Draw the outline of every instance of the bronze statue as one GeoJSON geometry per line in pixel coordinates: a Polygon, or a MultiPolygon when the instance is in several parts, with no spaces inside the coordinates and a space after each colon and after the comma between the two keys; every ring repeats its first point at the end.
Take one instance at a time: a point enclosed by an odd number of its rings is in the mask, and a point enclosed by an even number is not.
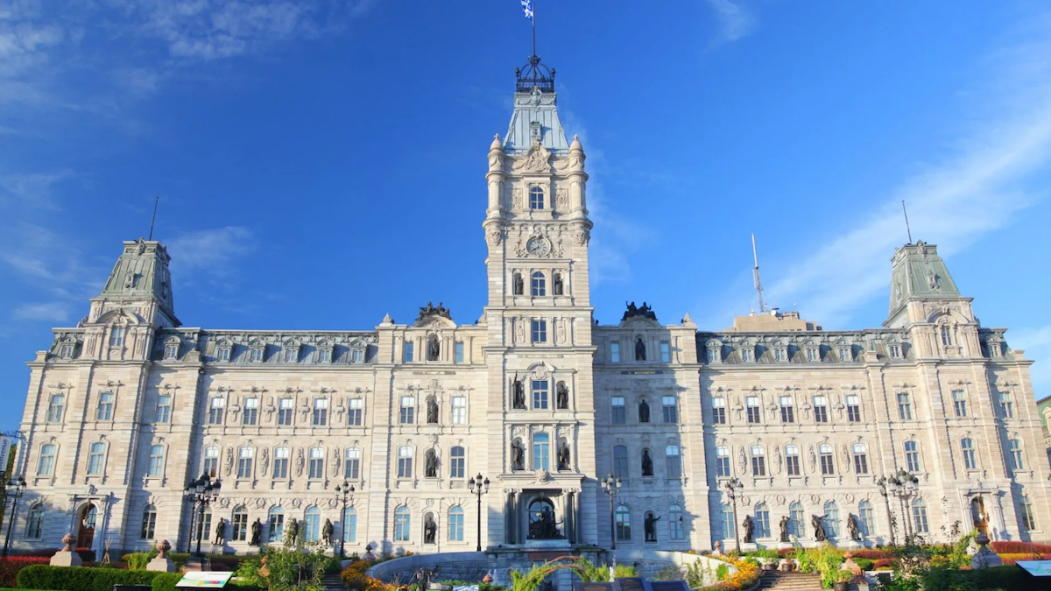
{"type": "Polygon", "coordinates": [[[635,346],[635,357],[636,361],[646,361],[646,352],[644,343],[642,338],[637,338],[635,346]]]}
{"type": "MultiPolygon", "coordinates": [[[[529,524],[529,539],[561,539],[564,537],[558,529],[558,524],[555,520],[554,514],[550,506],[545,504],[540,510],[539,515],[535,515],[535,520],[532,520],[529,524]]],[[[534,516],[531,512],[531,520],[534,516]]]]}
{"type": "Polygon", "coordinates": [[[656,523],[660,518],[655,516],[652,512],[648,512],[645,517],[644,525],[645,539],[646,542],[657,542],[656,523]]]}
{"type": "Polygon", "coordinates": [[[629,303],[626,302],[626,311],[622,317],[622,321],[626,320],[633,317],[644,317],[655,321],[657,320],[655,314],[650,306],[645,301],[641,307],[636,307],[635,302],[633,301],[629,303]]]}
{"type": "Polygon", "coordinates": [[[653,463],[648,449],[644,449],[642,453],[641,467],[643,476],[653,476],[653,463]]]}
{"type": "Polygon", "coordinates": [[[523,384],[516,374],[513,383],[513,403],[512,405],[514,409],[526,409],[526,404],[523,384]]]}
{"type": "Polygon", "coordinates": [[[432,338],[428,340],[427,355],[427,359],[431,361],[435,361],[439,359],[440,353],[440,344],[438,338],[432,338]]]}
{"type": "Polygon", "coordinates": [[[570,450],[567,442],[563,440],[558,452],[558,470],[562,471],[565,470],[570,470],[570,450]]]}
{"type": "Polygon", "coordinates": [[[743,541],[746,543],[753,543],[754,527],[754,523],[751,516],[746,515],[742,523],[742,528],[744,531],[743,541]]]}
{"type": "Polygon", "coordinates": [[[559,381],[556,386],[556,402],[557,408],[563,410],[568,409],[568,389],[565,382],[559,381]]]}
{"type": "Polygon", "coordinates": [[[522,277],[520,273],[515,273],[513,277],[513,295],[522,295],[524,292],[524,282],[522,277]]]}
{"type": "Polygon", "coordinates": [[[330,519],[326,519],[321,532],[321,539],[326,545],[331,544],[332,538],[334,534],[334,527],[330,519]]]}
{"type": "Polygon", "coordinates": [[[250,546],[259,546],[261,542],[262,530],[262,525],[261,520],[257,518],[251,527],[251,533],[250,546]]]}
{"type": "Polygon", "coordinates": [[[814,530],[814,537],[817,542],[822,542],[827,540],[827,536],[825,528],[822,522],[823,516],[812,515],[811,523],[814,530]]]}
{"type": "Polygon", "coordinates": [[[516,440],[512,444],[512,470],[524,470],[524,448],[521,442],[516,440]]]}
{"type": "Polygon", "coordinates": [[[432,396],[427,399],[427,423],[432,424],[438,424],[438,416],[439,414],[438,405],[434,397],[432,396]]]}
{"type": "Polygon", "coordinates": [[[433,544],[435,543],[437,528],[436,524],[431,514],[427,514],[424,527],[424,544],[433,544]]]}
{"type": "Polygon", "coordinates": [[[299,523],[297,519],[293,517],[289,521],[285,526],[286,529],[284,542],[286,547],[294,547],[297,543],[299,535],[299,523]]]}
{"type": "Polygon", "coordinates": [[[553,295],[563,295],[564,288],[563,287],[563,282],[561,274],[556,272],[553,277],[553,295]]]}
{"type": "Polygon", "coordinates": [[[420,309],[417,321],[421,320],[429,316],[440,316],[451,320],[451,311],[443,306],[440,301],[438,308],[433,306],[432,302],[428,302],[426,307],[420,307],[420,309]]]}
{"type": "Polygon", "coordinates": [[[789,536],[788,527],[791,520],[789,516],[785,515],[787,516],[783,516],[779,523],[780,529],[780,541],[786,543],[790,541],[789,536]]]}
{"type": "Polygon", "coordinates": [[[223,545],[225,542],[225,532],[226,526],[224,518],[219,518],[215,530],[215,537],[213,541],[213,545],[223,545]]]}
{"type": "Polygon", "coordinates": [[[649,406],[646,400],[642,400],[639,404],[639,423],[650,423],[650,411],[649,406]]]}
{"type": "Polygon", "coordinates": [[[432,450],[427,450],[425,461],[425,477],[430,478],[436,478],[438,474],[436,451],[432,450]]]}
{"type": "Polygon", "coordinates": [[[861,536],[859,530],[859,525],[857,520],[854,514],[848,514],[847,527],[850,537],[852,541],[857,541],[861,540],[861,536]]]}

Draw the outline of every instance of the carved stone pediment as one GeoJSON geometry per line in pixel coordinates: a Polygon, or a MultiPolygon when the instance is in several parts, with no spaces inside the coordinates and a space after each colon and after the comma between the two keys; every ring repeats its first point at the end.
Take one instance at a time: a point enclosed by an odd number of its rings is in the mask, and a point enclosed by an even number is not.
{"type": "Polygon", "coordinates": [[[524,157],[517,159],[514,164],[513,169],[515,173],[528,173],[549,174],[551,170],[550,162],[551,154],[542,144],[539,138],[534,138],[533,142],[529,150],[524,157]]]}

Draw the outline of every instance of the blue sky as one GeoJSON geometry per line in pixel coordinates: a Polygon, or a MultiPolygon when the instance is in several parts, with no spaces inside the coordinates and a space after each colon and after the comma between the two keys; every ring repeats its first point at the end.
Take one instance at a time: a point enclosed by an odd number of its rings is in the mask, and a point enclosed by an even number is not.
{"type": "MultiPolygon", "coordinates": [[[[483,221],[487,149],[493,133],[507,130],[515,70],[530,54],[530,29],[515,0],[423,2],[405,0],[289,1],[0,0],[0,286],[0,429],[14,429],[22,410],[33,352],[49,346],[52,326],[71,326],[85,314],[126,240],[147,234],[153,195],[162,197],[155,235],[172,251],[176,312],[185,325],[214,328],[369,329],[388,312],[399,322],[412,321],[419,305],[443,300],[459,323],[481,316],[485,293],[483,221]]],[[[618,321],[625,300],[649,301],[662,321],[678,321],[686,311],[705,329],[721,329],[752,307],[750,231],[757,234],[768,301],[835,329],[879,326],[887,313],[889,257],[905,239],[899,200],[908,200],[914,237],[938,244],[958,285],[986,326],[1010,327],[1009,342],[1035,360],[1037,397],[1051,394],[1051,317],[1045,311],[1051,266],[1044,232],[1051,217],[1051,10],[1042,2],[805,3],[782,0],[697,0],[656,3],[537,1],[538,47],[546,63],[557,68],[560,109],[567,132],[580,134],[589,157],[594,306],[602,323],[618,321]]]]}

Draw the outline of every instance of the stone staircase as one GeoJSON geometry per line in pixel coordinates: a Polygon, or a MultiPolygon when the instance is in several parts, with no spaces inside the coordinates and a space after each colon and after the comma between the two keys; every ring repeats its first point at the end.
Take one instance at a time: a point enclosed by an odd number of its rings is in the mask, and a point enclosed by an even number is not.
{"type": "Polygon", "coordinates": [[[322,579],[323,591],[346,591],[346,588],[340,576],[340,572],[328,574],[322,579]]]}
{"type": "Polygon", "coordinates": [[[820,578],[818,575],[795,572],[763,571],[760,581],[759,590],[793,591],[823,591],[820,582],[820,578]]]}

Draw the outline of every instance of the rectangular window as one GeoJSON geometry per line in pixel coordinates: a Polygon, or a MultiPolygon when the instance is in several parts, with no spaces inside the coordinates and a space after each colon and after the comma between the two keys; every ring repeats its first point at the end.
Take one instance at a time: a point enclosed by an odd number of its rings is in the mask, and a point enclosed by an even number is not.
{"type": "Polygon", "coordinates": [[[454,396],[452,399],[452,424],[467,424],[467,418],[466,397],[462,396],[454,396]]]}
{"type": "Polygon", "coordinates": [[[253,348],[250,353],[250,361],[255,362],[263,362],[263,352],[264,352],[262,348],[253,348]]]}
{"type": "Polygon", "coordinates": [[[170,421],[172,398],[170,395],[160,395],[158,398],[156,413],[156,423],[167,423],[170,421]]]}
{"type": "Polygon", "coordinates": [[[666,474],[667,478],[681,478],[682,474],[681,461],[681,454],[678,446],[670,445],[666,447],[665,453],[666,467],[666,474]]]}
{"type": "Polygon", "coordinates": [[[328,399],[322,398],[314,399],[314,407],[312,417],[312,422],[314,426],[325,426],[327,423],[327,416],[329,403],[328,399]]]}
{"type": "Polygon", "coordinates": [[[747,423],[760,423],[761,419],[758,397],[750,396],[746,397],[747,419],[747,423]]]}
{"type": "Polygon", "coordinates": [[[722,516],[721,514],[722,528],[724,536],[724,540],[733,541],[736,536],[736,524],[734,520],[734,516],[732,507],[728,505],[723,505],[722,516]]]}
{"type": "Polygon", "coordinates": [[[404,344],[403,353],[403,361],[406,363],[412,362],[414,357],[414,343],[410,341],[406,340],[404,344]]]}
{"type": "Polygon", "coordinates": [[[160,445],[151,446],[147,473],[147,477],[161,477],[163,473],[164,461],[164,448],[160,445]]]}
{"type": "Polygon", "coordinates": [[[952,395],[954,412],[957,417],[967,417],[967,410],[965,392],[962,390],[953,390],[952,395]]]}
{"type": "Polygon", "coordinates": [[[1009,440],[1010,466],[1011,470],[1025,470],[1024,459],[1020,440],[1016,439],[1009,440]]]}
{"type": "Polygon", "coordinates": [[[229,347],[220,347],[217,352],[217,361],[230,361],[231,350],[229,347]]]}
{"type": "Polygon", "coordinates": [[[545,343],[547,340],[547,324],[546,320],[533,319],[531,322],[532,332],[532,343],[545,343]]]}
{"type": "Polygon", "coordinates": [[[662,363],[671,363],[670,343],[663,340],[660,344],[660,355],[662,363]]]}
{"type": "Polygon", "coordinates": [[[111,331],[110,335],[109,344],[110,347],[118,347],[122,346],[124,341],[125,331],[124,327],[120,326],[114,326],[111,331]]]}
{"type": "Polygon", "coordinates": [[[821,445],[819,448],[819,454],[821,474],[824,475],[834,475],[833,453],[831,445],[821,445]]]}
{"type": "Polygon", "coordinates": [[[242,421],[242,425],[256,425],[258,421],[258,413],[259,399],[254,397],[245,399],[245,407],[243,412],[242,421]]]}
{"type": "Polygon", "coordinates": [[[794,411],[793,400],[791,396],[781,396],[779,401],[780,403],[781,417],[782,423],[794,423],[794,411]]]}
{"type": "Polygon", "coordinates": [[[285,349],[285,356],[284,361],[288,363],[298,362],[298,349],[285,349]]]}
{"type": "Polygon", "coordinates": [[[222,424],[225,404],[225,399],[220,397],[213,397],[210,402],[208,421],[209,424],[216,425],[222,424]]]}
{"type": "Polygon", "coordinates": [[[308,477],[311,479],[320,479],[324,477],[324,448],[311,448],[309,452],[309,466],[308,477]]]}
{"type": "Polygon", "coordinates": [[[534,435],[533,450],[533,470],[550,470],[550,444],[548,434],[544,433],[538,433],[534,435]]]}
{"type": "Polygon", "coordinates": [[[849,395],[845,397],[848,422],[861,422],[860,405],[860,401],[858,395],[849,395]]]}
{"type": "Polygon", "coordinates": [[[345,454],[344,476],[348,479],[358,479],[360,474],[360,459],[361,453],[359,449],[355,448],[347,448],[345,454]]]}
{"type": "Polygon", "coordinates": [[[411,478],[413,475],[413,448],[407,446],[399,447],[398,454],[397,474],[398,478],[411,478]]]}
{"type": "Polygon", "coordinates": [[[1012,397],[1010,392],[1004,392],[999,395],[1000,400],[1001,410],[1004,418],[1014,418],[1012,397]]]}
{"type": "Polygon", "coordinates": [[[532,380],[531,384],[532,388],[533,408],[536,409],[548,409],[548,382],[545,380],[532,380]]]}
{"type": "Polygon", "coordinates": [[[348,401],[348,425],[353,426],[361,426],[363,423],[363,411],[364,401],[360,398],[353,398],[348,401]]]}
{"type": "Polygon", "coordinates": [[[323,363],[327,363],[331,362],[332,352],[330,349],[323,349],[318,352],[318,358],[319,362],[323,363]]]}
{"type": "Polygon", "coordinates": [[[88,463],[87,474],[97,476],[102,474],[105,455],[105,443],[97,442],[90,445],[89,461],[88,463]]]}
{"type": "Polygon", "coordinates": [[[461,479],[465,478],[465,457],[464,448],[457,446],[452,449],[450,456],[450,478],[461,479]]]}
{"type": "Polygon", "coordinates": [[[784,361],[786,355],[784,349],[779,347],[775,347],[773,351],[774,355],[774,361],[784,361]]]}
{"type": "Polygon", "coordinates": [[[462,510],[458,511],[450,511],[449,518],[449,541],[460,542],[464,541],[464,515],[462,510]]]}
{"type": "Polygon", "coordinates": [[[294,405],[294,402],[292,398],[281,398],[279,401],[277,417],[277,425],[286,426],[292,425],[294,405]]]}
{"type": "Polygon", "coordinates": [[[743,347],[740,349],[740,353],[742,362],[749,362],[753,361],[753,357],[754,349],[750,348],[743,347]]]}
{"type": "Polygon", "coordinates": [[[952,346],[952,340],[950,328],[947,326],[942,326],[940,329],[941,341],[943,346],[952,346]]]}
{"type": "Polygon", "coordinates": [[[731,469],[729,448],[725,447],[718,447],[716,457],[716,467],[717,477],[731,477],[731,469]]]}
{"type": "Polygon", "coordinates": [[[616,396],[611,398],[612,424],[626,424],[626,409],[624,397],[616,396]]]}
{"type": "Polygon", "coordinates": [[[464,343],[460,341],[456,341],[454,345],[454,359],[455,363],[464,363],[464,343]]]}
{"type": "Polygon", "coordinates": [[[413,424],[414,422],[415,399],[411,396],[403,396],[401,398],[399,414],[399,424],[413,424]]]}
{"type": "Polygon", "coordinates": [[[611,363],[620,363],[620,347],[619,343],[615,342],[610,342],[610,359],[611,363]]]}
{"type": "Polygon", "coordinates": [[[663,422],[669,424],[674,424],[678,422],[677,401],[676,396],[662,396],[662,406],[663,422]]]}
{"type": "Polygon", "coordinates": [[[896,359],[901,358],[901,346],[896,344],[890,345],[890,354],[891,358],[896,359]]]}
{"type": "Polygon", "coordinates": [[[713,422],[716,424],[726,424],[725,399],[722,397],[716,397],[712,399],[713,417],[713,422]]]}
{"type": "Polygon", "coordinates": [[[707,348],[707,359],[709,363],[715,363],[721,361],[721,353],[718,347],[707,348]]]}
{"type": "Polygon", "coordinates": [[[918,449],[918,444],[914,441],[906,441],[904,445],[907,467],[908,472],[918,472],[921,470],[918,449]]]}
{"type": "Polygon", "coordinates": [[[348,508],[345,515],[342,527],[343,539],[345,542],[356,543],[356,534],[357,516],[356,511],[352,508],[348,508]]]}
{"type": "Polygon", "coordinates": [[[274,462],[273,477],[276,479],[284,479],[288,477],[289,452],[288,448],[281,447],[275,449],[274,454],[275,459],[274,462]]]}
{"type": "Polygon", "coordinates": [[[627,447],[622,445],[618,445],[613,447],[613,473],[616,478],[627,479],[629,475],[627,447]]]}
{"type": "Polygon", "coordinates": [[[105,392],[100,394],[99,402],[97,412],[97,420],[102,421],[112,421],[114,404],[114,394],[111,392],[105,392]]]}
{"type": "Polygon", "coordinates": [[[868,469],[866,449],[863,444],[853,444],[853,455],[855,472],[859,475],[864,475],[868,474],[868,469]]]}
{"type": "Polygon", "coordinates": [[[50,423],[61,423],[64,412],[65,400],[65,395],[61,394],[57,394],[50,397],[46,420],[50,423]]]}
{"type": "Polygon", "coordinates": [[[351,352],[351,362],[356,364],[357,363],[362,363],[364,360],[365,351],[360,349],[356,349],[351,352]]]}
{"type": "Polygon", "coordinates": [[[765,458],[762,446],[752,446],[751,449],[752,470],[753,476],[766,476],[765,463],[765,458]]]}
{"type": "Polygon", "coordinates": [[[204,456],[202,468],[204,474],[214,478],[218,476],[218,469],[219,449],[216,447],[209,447],[204,449],[204,456]]]}
{"type": "Polygon", "coordinates": [[[252,470],[254,453],[254,448],[243,447],[239,449],[239,454],[237,470],[237,478],[251,478],[252,474],[252,470]]]}
{"type": "Polygon", "coordinates": [[[897,398],[899,413],[900,420],[912,420],[912,410],[910,397],[908,393],[898,393],[897,398]]]}
{"type": "Polygon", "coordinates": [[[788,476],[799,476],[800,472],[799,451],[797,445],[787,445],[785,449],[786,471],[788,476]]]}
{"type": "Polygon", "coordinates": [[[824,423],[828,423],[827,400],[825,396],[814,396],[814,412],[815,422],[824,423]]]}

